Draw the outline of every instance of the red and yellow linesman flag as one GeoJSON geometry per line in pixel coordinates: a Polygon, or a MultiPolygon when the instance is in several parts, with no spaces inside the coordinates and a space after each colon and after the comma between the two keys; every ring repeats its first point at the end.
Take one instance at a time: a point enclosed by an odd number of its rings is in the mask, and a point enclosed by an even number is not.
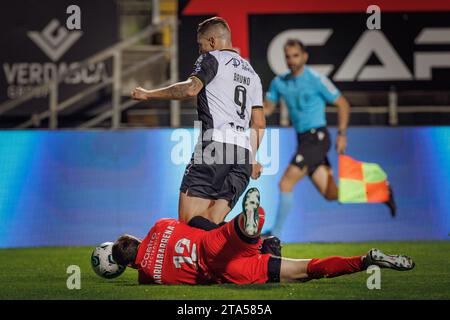
{"type": "Polygon", "coordinates": [[[385,202],[389,200],[389,185],[386,174],[378,164],[362,162],[356,160],[346,155],[339,155],[339,163],[338,167],[339,175],[338,201],[344,203],[370,203],[385,202]]]}

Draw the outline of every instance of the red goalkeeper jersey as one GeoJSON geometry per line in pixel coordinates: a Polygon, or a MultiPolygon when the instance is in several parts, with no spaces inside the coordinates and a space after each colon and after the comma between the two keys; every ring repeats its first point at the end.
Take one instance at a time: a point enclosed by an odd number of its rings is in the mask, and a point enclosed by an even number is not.
{"type": "Polygon", "coordinates": [[[155,224],[141,244],[138,253],[135,264],[139,265],[139,283],[144,284],[152,283],[163,284],[179,284],[184,283],[191,284],[210,283],[211,281],[208,276],[204,271],[206,267],[199,259],[198,251],[199,245],[199,238],[206,231],[191,227],[174,219],[161,219],[155,224]]]}
{"type": "Polygon", "coordinates": [[[232,222],[228,223],[218,229],[207,231],[189,226],[174,219],[161,219],[153,227],[140,245],[135,263],[138,267],[139,279],[139,284],[205,284],[231,282],[239,284],[262,283],[268,281],[268,261],[271,255],[258,253],[259,243],[251,244],[242,241],[236,233],[232,222]]]}

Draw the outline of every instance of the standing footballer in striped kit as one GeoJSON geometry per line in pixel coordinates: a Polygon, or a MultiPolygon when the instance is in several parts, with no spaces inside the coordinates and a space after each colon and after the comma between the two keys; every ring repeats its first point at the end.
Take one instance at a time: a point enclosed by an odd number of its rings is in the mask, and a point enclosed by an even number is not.
{"type": "Polygon", "coordinates": [[[164,99],[183,99],[197,96],[197,115],[202,125],[202,133],[190,163],[187,167],[180,187],[179,208],[179,220],[188,223],[194,216],[198,227],[208,230],[217,228],[217,224],[222,223],[248,185],[250,177],[257,179],[262,171],[262,166],[254,159],[264,134],[265,121],[261,80],[250,64],[234,50],[231,40],[231,31],[226,21],[219,17],[213,17],[199,24],[197,34],[200,55],[188,80],[158,90],[148,90],[138,87],[132,93],[133,98],[139,100],[164,99]],[[249,136],[247,133],[248,129],[252,129],[249,136]]]}

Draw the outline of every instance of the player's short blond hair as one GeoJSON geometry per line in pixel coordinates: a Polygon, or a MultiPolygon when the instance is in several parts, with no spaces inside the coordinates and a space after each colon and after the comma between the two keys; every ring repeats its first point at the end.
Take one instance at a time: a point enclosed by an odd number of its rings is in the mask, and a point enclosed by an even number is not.
{"type": "Polygon", "coordinates": [[[231,34],[231,30],[227,22],[223,18],[219,17],[216,16],[205,20],[199,24],[197,29],[197,33],[202,35],[208,32],[211,28],[216,27],[220,27],[225,30],[229,34],[231,34]]]}

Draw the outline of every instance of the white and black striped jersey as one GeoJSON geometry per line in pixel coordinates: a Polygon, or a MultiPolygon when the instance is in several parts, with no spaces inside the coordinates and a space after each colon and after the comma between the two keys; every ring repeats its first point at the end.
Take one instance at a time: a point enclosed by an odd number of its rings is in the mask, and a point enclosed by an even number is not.
{"type": "Polygon", "coordinates": [[[197,107],[198,117],[202,124],[203,137],[214,141],[238,145],[247,149],[251,149],[247,130],[250,124],[252,108],[263,108],[263,98],[261,80],[248,61],[244,59],[236,52],[232,50],[216,50],[201,55],[197,60],[191,75],[201,80],[204,86],[197,96],[197,107]],[[207,130],[209,134],[204,135],[207,130]]]}

